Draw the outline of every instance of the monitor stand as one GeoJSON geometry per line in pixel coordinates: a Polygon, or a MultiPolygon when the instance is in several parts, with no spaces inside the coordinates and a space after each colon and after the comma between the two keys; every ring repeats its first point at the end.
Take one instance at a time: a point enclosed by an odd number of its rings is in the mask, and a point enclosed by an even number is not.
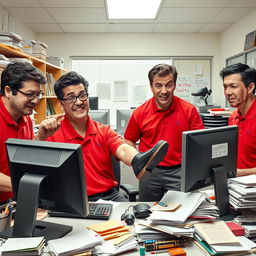
{"type": "Polygon", "coordinates": [[[227,174],[226,169],[222,166],[218,166],[220,167],[214,167],[213,169],[214,183],[214,187],[216,202],[217,207],[219,208],[219,212],[220,218],[221,219],[225,221],[229,220],[233,220],[235,216],[235,214],[230,208],[229,199],[229,195],[227,183],[227,174]]]}
{"type": "Polygon", "coordinates": [[[62,237],[71,231],[73,227],[65,225],[40,221],[36,221],[36,213],[37,213],[40,185],[43,180],[46,176],[45,175],[33,174],[26,173],[20,180],[17,198],[17,205],[16,209],[15,216],[14,226],[5,230],[2,232],[0,232],[0,237],[6,238],[13,237],[31,237],[44,236],[46,240],[62,237]]]}

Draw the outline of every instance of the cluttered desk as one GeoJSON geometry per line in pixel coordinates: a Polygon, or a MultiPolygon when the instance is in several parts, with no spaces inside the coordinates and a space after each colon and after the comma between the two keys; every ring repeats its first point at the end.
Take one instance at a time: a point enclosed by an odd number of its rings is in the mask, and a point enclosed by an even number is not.
{"type": "MultiPolygon", "coordinates": [[[[251,188],[252,184],[256,186],[256,179],[251,177],[245,182],[241,177],[232,178],[236,171],[237,125],[217,128],[183,132],[182,141],[181,191],[168,191],[161,200],[149,209],[137,203],[125,203],[115,204],[109,220],[85,219],[89,212],[89,207],[84,179],[81,149],[78,144],[40,142],[10,139],[6,142],[14,195],[17,203],[14,226],[5,229],[0,233],[0,237],[6,239],[1,247],[2,256],[13,255],[34,255],[47,255],[47,249],[55,255],[90,255],[93,251],[93,255],[135,255],[166,254],[179,256],[190,255],[252,255],[256,244],[246,237],[256,237],[256,228],[246,227],[239,230],[239,236],[235,235],[232,229],[235,224],[226,225],[223,219],[230,218],[230,203],[235,210],[246,208],[256,208],[254,196],[256,190],[251,188]],[[48,217],[43,221],[37,222],[35,213],[38,207],[49,209],[53,212],[63,212],[62,217],[48,217]],[[214,183],[214,192],[216,199],[216,205],[209,201],[204,193],[194,191],[214,183]],[[231,181],[228,188],[228,177],[231,181]],[[139,211],[144,208],[143,214],[139,211]],[[175,251],[173,247],[180,248],[175,251]],[[66,214],[71,214],[69,219],[66,214]]],[[[245,222],[249,220],[245,215],[236,219],[245,222]]]]}

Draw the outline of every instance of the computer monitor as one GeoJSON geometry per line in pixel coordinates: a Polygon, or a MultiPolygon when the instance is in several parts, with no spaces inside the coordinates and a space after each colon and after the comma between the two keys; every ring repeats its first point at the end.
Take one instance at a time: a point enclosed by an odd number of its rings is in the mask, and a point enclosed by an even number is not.
{"type": "Polygon", "coordinates": [[[91,110],[98,110],[98,97],[96,96],[90,96],[89,99],[89,105],[91,110]]]}
{"type": "Polygon", "coordinates": [[[106,125],[110,125],[110,113],[109,109],[102,109],[98,110],[91,110],[89,111],[89,115],[91,118],[92,119],[98,122],[102,123],[106,125]]]}
{"type": "Polygon", "coordinates": [[[123,110],[117,109],[116,114],[116,130],[119,134],[124,135],[124,132],[128,123],[130,117],[133,111],[133,109],[125,109],[123,110]]]}
{"type": "Polygon", "coordinates": [[[182,132],[182,154],[181,177],[181,191],[187,192],[203,188],[209,185],[214,184],[216,203],[219,209],[220,217],[224,219],[230,214],[229,202],[229,198],[227,184],[227,177],[235,177],[236,171],[238,126],[227,126],[226,127],[222,127],[207,129],[182,132]]]}
{"type": "Polygon", "coordinates": [[[38,207],[51,210],[77,214],[84,217],[88,215],[88,203],[86,194],[83,163],[81,148],[79,144],[60,143],[41,141],[14,139],[8,139],[6,143],[12,186],[15,200],[17,203],[14,226],[4,231],[0,236],[5,237],[20,237],[43,236],[48,240],[63,236],[72,230],[71,226],[62,225],[58,224],[41,221],[36,221],[36,212],[38,207]]]}

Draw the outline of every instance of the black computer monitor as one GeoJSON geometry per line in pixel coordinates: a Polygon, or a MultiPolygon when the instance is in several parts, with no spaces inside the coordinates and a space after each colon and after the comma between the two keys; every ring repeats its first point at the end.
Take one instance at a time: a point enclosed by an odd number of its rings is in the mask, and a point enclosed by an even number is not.
{"type": "Polygon", "coordinates": [[[14,194],[14,199],[17,203],[15,216],[14,227],[4,231],[0,236],[5,237],[20,237],[43,236],[48,240],[63,236],[72,230],[71,226],[62,225],[58,224],[41,221],[36,221],[36,212],[38,207],[51,210],[77,214],[85,217],[88,213],[88,203],[86,194],[83,163],[82,157],[81,146],[77,144],[61,143],[15,139],[7,139],[6,146],[8,156],[11,180],[14,194]]]}
{"type": "Polygon", "coordinates": [[[90,96],[89,99],[89,105],[91,110],[98,110],[98,97],[96,96],[90,96]]]}
{"type": "Polygon", "coordinates": [[[92,119],[98,122],[102,123],[106,125],[110,125],[110,113],[109,109],[102,109],[98,110],[91,110],[89,111],[89,115],[91,118],[92,119]]]}
{"type": "Polygon", "coordinates": [[[133,109],[125,109],[123,110],[117,109],[116,114],[116,130],[119,134],[124,135],[124,132],[126,128],[130,117],[133,111],[133,109]]]}
{"type": "Polygon", "coordinates": [[[220,215],[223,219],[230,213],[229,202],[229,198],[227,184],[227,177],[235,177],[236,171],[238,126],[227,126],[223,127],[183,132],[182,137],[182,155],[181,178],[181,191],[187,192],[195,190],[214,184],[214,187],[216,199],[216,203],[219,209],[220,215]]]}

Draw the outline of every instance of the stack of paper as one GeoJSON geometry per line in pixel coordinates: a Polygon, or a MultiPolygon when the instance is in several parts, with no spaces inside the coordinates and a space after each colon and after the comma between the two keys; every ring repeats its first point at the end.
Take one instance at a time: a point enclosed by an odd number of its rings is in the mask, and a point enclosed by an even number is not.
{"type": "Polygon", "coordinates": [[[229,179],[228,184],[230,198],[230,202],[232,206],[236,209],[255,208],[256,208],[256,175],[252,173],[252,175],[245,176],[233,178],[229,179]]]}
{"type": "Polygon", "coordinates": [[[209,221],[213,221],[219,216],[217,207],[213,204],[205,200],[206,195],[202,193],[187,193],[176,191],[168,191],[160,201],[168,205],[180,205],[180,207],[176,207],[174,211],[170,212],[166,211],[154,211],[148,219],[149,220],[140,221],[139,224],[141,225],[177,236],[182,236],[193,237],[194,230],[192,227],[194,223],[209,221]]]}
{"type": "Polygon", "coordinates": [[[77,233],[71,233],[62,238],[51,240],[48,241],[48,245],[51,251],[53,251],[56,256],[61,256],[72,255],[76,253],[81,253],[92,249],[103,241],[103,238],[93,231],[89,230],[85,230],[77,233]]]}
{"type": "Polygon", "coordinates": [[[256,209],[244,209],[242,210],[241,211],[242,215],[238,215],[234,220],[236,222],[241,225],[245,228],[245,236],[249,238],[253,241],[256,241],[256,209]]]}
{"type": "Polygon", "coordinates": [[[95,247],[96,251],[96,254],[103,254],[107,252],[114,255],[119,253],[133,249],[137,247],[137,241],[134,236],[127,227],[122,224],[121,222],[113,221],[106,221],[106,222],[88,226],[87,228],[92,230],[96,232],[101,236],[103,237],[106,242],[104,243],[100,246],[95,247]]]}
{"type": "Polygon", "coordinates": [[[45,245],[45,241],[44,237],[31,237],[27,238],[10,238],[4,243],[0,249],[0,252],[2,252],[1,256],[14,256],[12,255],[19,256],[28,256],[26,255],[36,256],[41,254],[43,249],[45,245]]]}
{"type": "Polygon", "coordinates": [[[19,50],[23,49],[21,43],[22,37],[12,32],[0,32],[0,43],[3,44],[10,46],[16,49],[20,49],[19,50]]]}
{"type": "Polygon", "coordinates": [[[245,252],[249,251],[256,246],[256,244],[245,237],[241,236],[242,237],[236,237],[231,231],[226,224],[222,220],[217,222],[209,223],[200,223],[194,225],[195,231],[195,237],[198,242],[202,246],[212,255],[220,254],[223,255],[228,253],[237,252],[245,252]]]}

